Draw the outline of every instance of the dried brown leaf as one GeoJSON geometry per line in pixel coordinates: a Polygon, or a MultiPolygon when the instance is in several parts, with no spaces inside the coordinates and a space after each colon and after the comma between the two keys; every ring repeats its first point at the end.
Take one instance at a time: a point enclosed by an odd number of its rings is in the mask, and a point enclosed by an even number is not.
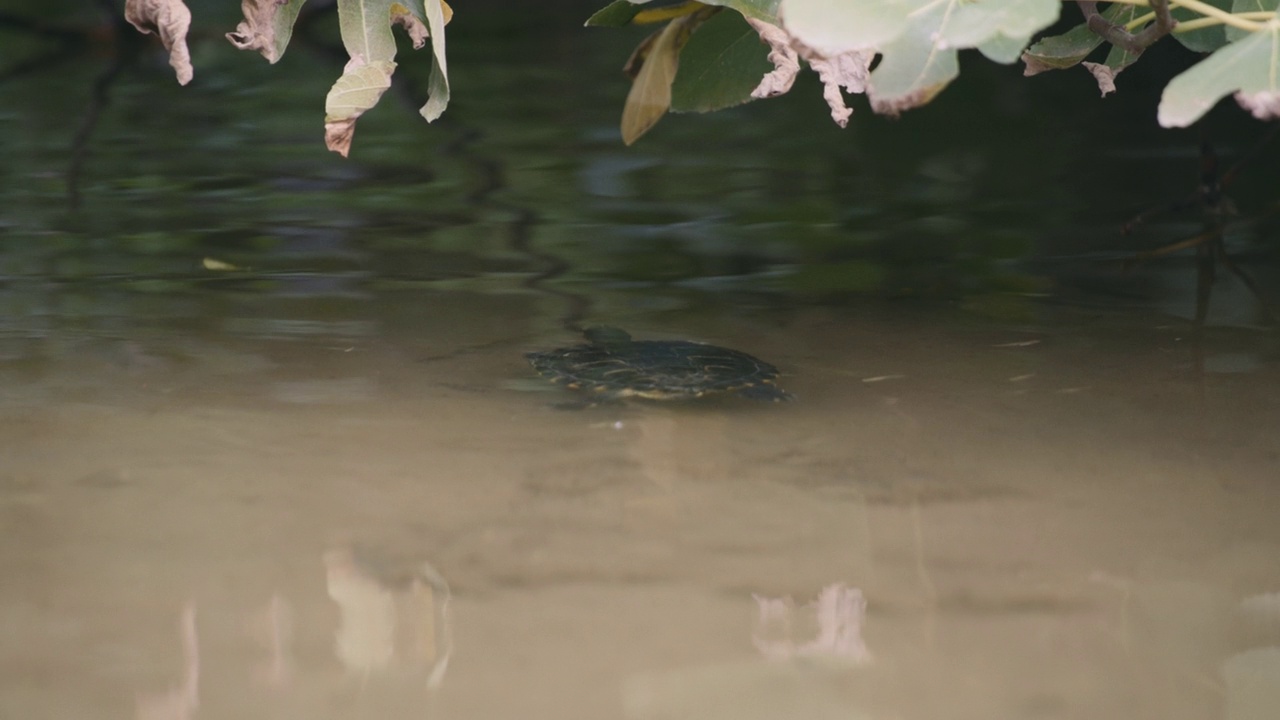
{"type": "Polygon", "coordinates": [[[170,56],[170,64],[174,69],[180,84],[184,85],[190,82],[193,76],[193,69],[186,40],[191,20],[191,13],[181,0],[126,0],[124,14],[127,21],[144,34],[157,34],[170,56]]]}
{"type": "Polygon", "coordinates": [[[1259,120],[1272,120],[1280,118],[1280,92],[1264,91],[1252,94],[1240,91],[1233,95],[1239,105],[1259,120]]]}
{"type": "Polygon", "coordinates": [[[1051,70],[1060,69],[1058,66],[1047,63],[1028,52],[1024,52],[1021,58],[1025,64],[1023,75],[1029,77],[1051,70]]]}
{"type": "Polygon", "coordinates": [[[429,30],[426,24],[406,7],[398,2],[391,5],[391,22],[402,26],[409,36],[413,44],[414,50],[423,48],[429,36],[429,30]]]}
{"type": "Polygon", "coordinates": [[[824,86],[823,97],[830,107],[833,121],[845,128],[853,111],[845,105],[841,88],[857,95],[866,92],[870,74],[870,65],[876,54],[874,50],[853,50],[831,55],[826,55],[805,45],[784,29],[753,18],[747,18],[747,21],[771,49],[768,57],[776,69],[765,75],[751,97],[762,98],[783,94],[790,90],[800,69],[799,59],[804,59],[819,76],[824,86]]]}
{"type": "Polygon", "coordinates": [[[344,158],[348,157],[357,118],[349,118],[341,120],[325,122],[325,138],[327,149],[338,153],[344,158]]]}
{"type": "Polygon", "coordinates": [[[671,89],[678,67],[679,49],[677,39],[681,31],[682,17],[669,22],[653,39],[632,84],[625,102],[621,122],[621,133],[624,144],[630,145],[651,129],[668,111],[671,101],[671,89]]]}
{"type": "Polygon", "coordinates": [[[790,90],[800,70],[799,57],[792,45],[792,38],[786,31],[778,27],[751,17],[745,19],[770,48],[768,60],[774,64],[775,69],[763,77],[760,83],[750,95],[754,98],[765,98],[784,94],[790,90]]]}
{"type": "Polygon", "coordinates": [[[816,71],[824,85],[823,95],[830,108],[833,121],[842,128],[846,127],[853,110],[845,105],[841,88],[855,94],[865,93],[869,79],[871,63],[875,56],[875,51],[850,51],[828,58],[800,55],[808,61],[812,69],[816,71]]]}
{"type": "Polygon", "coordinates": [[[890,100],[885,100],[874,97],[871,98],[871,103],[874,113],[896,117],[904,111],[920,107],[929,103],[946,87],[946,83],[941,83],[936,85],[924,87],[918,90],[890,100]]]}
{"type": "Polygon", "coordinates": [[[288,0],[241,0],[242,12],[245,19],[238,24],[236,30],[226,34],[227,39],[237,48],[243,50],[257,50],[272,64],[279,60],[288,42],[292,27],[302,0],[292,3],[288,0]]]}
{"type": "Polygon", "coordinates": [[[1102,97],[1116,91],[1115,80],[1115,76],[1120,72],[1104,64],[1089,62],[1083,62],[1082,66],[1086,68],[1094,77],[1098,84],[1102,97]]]}

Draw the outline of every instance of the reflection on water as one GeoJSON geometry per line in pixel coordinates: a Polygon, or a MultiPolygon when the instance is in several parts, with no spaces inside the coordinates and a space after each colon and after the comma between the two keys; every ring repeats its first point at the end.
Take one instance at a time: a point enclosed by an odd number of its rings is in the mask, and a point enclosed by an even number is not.
{"type": "Polygon", "coordinates": [[[1277,408],[1268,388],[1279,378],[1274,341],[1248,333],[1188,337],[1137,314],[1103,320],[1047,315],[1035,328],[954,322],[954,314],[802,310],[771,332],[731,325],[707,340],[754,348],[776,360],[801,399],[790,405],[633,403],[571,412],[555,410],[553,394],[508,389],[505,381],[531,375],[522,355],[535,331],[499,335],[485,317],[520,317],[518,297],[509,311],[448,302],[448,340],[394,329],[408,296],[386,295],[368,311],[365,337],[116,333],[130,351],[99,353],[103,337],[83,337],[77,353],[6,360],[0,507],[6,541],[1,551],[6,717],[473,717],[524,713],[533,717],[990,717],[1263,718],[1273,707],[1280,637],[1277,408]],[[1256,358],[1238,372],[1197,373],[1193,341],[1205,355],[1256,358]],[[359,381],[359,394],[319,389],[359,381]]]}

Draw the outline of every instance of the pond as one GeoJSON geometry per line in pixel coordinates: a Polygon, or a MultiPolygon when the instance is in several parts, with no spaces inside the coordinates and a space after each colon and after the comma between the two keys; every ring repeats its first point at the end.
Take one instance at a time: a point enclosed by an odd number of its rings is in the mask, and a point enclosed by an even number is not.
{"type": "MultiPolygon", "coordinates": [[[[450,39],[454,103],[433,126],[417,118],[426,60],[405,59],[400,87],[359,123],[351,160],[323,151],[322,98],[339,70],[332,18],[318,16],[276,67],[224,45],[235,4],[196,9],[195,82],[179,89],[163,57],[144,44],[115,72],[99,18],[69,14],[82,41],[65,44],[5,25],[0,108],[0,668],[0,718],[735,718],[1271,718],[1280,698],[1280,340],[1253,291],[1221,264],[1206,307],[1194,249],[1126,264],[1126,259],[1203,232],[1197,213],[1163,215],[1126,237],[1119,227],[1138,212],[1188,195],[1200,180],[1199,134],[1154,130],[1155,82],[1136,66],[1130,92],[1101,101],[1085,72],[1023,79],[1018,70],[974,61],[934,104],[891,121],[860,105],[848,130],[833,127],[812,79],[785,97],[709,116],[671,116],[630,149],[619,143],[616,124],[627,85],[617,70],[640,35],[579,27],[592,6],[567,3],[531,16],[491,2],[458,7],[450,39]],[[688,402],[628,401],[562,410],[571,393],[536,376],[524,353],[576,344],[585,325],[618,325],[642,340],[692,340],[740,350],[777,366],[792,403],[718,397],[688,402]]],[[[1223,107],[1208,134],[1225,166],[1252,157],[1228,190],[1240,211],[1223,246],[1272,302],[1280,301],[1275,208],[1280,140],[1253,151],[1265,128],[1223,107]]]]}

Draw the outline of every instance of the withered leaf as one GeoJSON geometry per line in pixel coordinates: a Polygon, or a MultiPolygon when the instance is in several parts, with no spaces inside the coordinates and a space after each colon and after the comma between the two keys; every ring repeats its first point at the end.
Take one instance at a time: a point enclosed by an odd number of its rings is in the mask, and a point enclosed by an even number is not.
{"type": "Polygon", "coordinates": [[[283,54],[289,42],[298,13],[305,0],[242,0],[242,10],[245,20],[241,21],[234,32],[227,33],[226,37],[237,48],[243,50],[258,50],[271,64],[277,62],[283,54]]]}
{"type": "Polygon", "coordinates": [[[844,104],[842,89],[855,94],[865,93],[875,52],[871,50],[850,50],[827,56],[802,43],[784,29],[754,18],[748,18],[747,22],[757,31],[763,41],[770,46],[769,60],[774,63],[775,69],[764,77],[751,95],[757,98],[769,97],[789,92],[800,69],[799,59],[804,59],[819,76],[824,86],[823,97],[830,107],[832,119],[841,127],[845,127],[853,111],[844,104]]]}
{"type": "Polygon", "coordinates": [[[634,78],[624,106],[621,122],[621,132],[624,143],[629,146],[650,130],[671,109],[672,87],[678,68],[680,53],[695,30],[720,8],[701,5],[696,12],[682,14],[669,21],[664,28],[645,40],[628,61],[625,73],[635,72],[634,78]]]}
{"type": "Polygon", "coordinates": [[[391,22],[402,26],[411,39],[414,49],[421,49],[425,44],[430,34],[427,26],[420,18],[415,15],[405,6],[399,3],[392,3],[391,8],[391,22]]]}
{"type": "Polygon", "coordinates": [[[1094,77],[1098,84],[1102,97],[1116,91],[1115,78],[1118,72],[1107,65],[1101,63],[1085,62],[1081,65],[1088,70],[1094,77]]]}
{"type": "Polygon", "coordinates": [[[678,67],[679,48],[675,41],[680,32],[681,19],[670,21],[661,31],[654,35],[650,43],[647,39],[648,50],[634,79],[624,106],[621,122],[621,133],[624,144],[630,145],[651,129],[669,109],[671,100],[671,89],[678,67]]]}
{"type": "Polygon", "coordinates": [[[193,69],[186,39],[191,20],[191,13],[181,0],[126,0],[124,14],[127,21],[144,34],[157,34],[170,56],[170,64],[174,69],[179,83],[184,85],[190,82],[193,76],[193,69]]]}
{"type": "Polygon", "coordinates": [[[1273,120],[1280,119],[1280,92],[1273,92],[1263,91],[1251,94],[1240,90],[1233,96],[1241,108],[1249,112],[1258,120],[1273,120]]]}
{"type": "Polygon", "coordinates": [[[346,157],[350,148],[356,120],[366,111],[374,106],[389,87],[396,63],[388,61],[362,62],[357,58],[353,58],[344,70],[344,74],[333,85],[326,99],[325,135],[327,148],[346,157]]]}

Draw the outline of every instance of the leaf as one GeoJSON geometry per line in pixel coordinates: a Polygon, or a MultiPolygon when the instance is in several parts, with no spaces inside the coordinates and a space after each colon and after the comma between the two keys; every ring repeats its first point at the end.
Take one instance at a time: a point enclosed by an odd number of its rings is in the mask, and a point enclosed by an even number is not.
{"type": "Polygon", "coordinates": [[[1237,93],[1237,101],[1258,116],[1275,117],[1275,98],[1280,92],[1280,25],[1280,19],[1272,19],[1262,29],[1242,39],[1227,45],[1173,79],[1165,88],[1158,110],[1158,123],[1164,127],[1185,127],[1198,119],[1223,97],[1233,92],[1237,93]]]}
{"type": "MultiPolygon", "coordinates": [[[[1049,70],[1070,68],[1078,64],[1103,43],[1103,39],[1083,23],[1060,35],[1042,38],[1023,52],[1022,59],[1025,63],[1024,76],[1032,76],[1049,70]]],[[[1121,10],[1132,6],[1115,4],[1102,14],[1106,17],[1114,11],[1121,10]]]]}
{"type": "Polygon", "coordinates": [[[708,112],[750,102],[752,92],[772,66],[767,57],[768,50],[742,16],[735,12],[721,12],[708,20],[694,33],[681,52],[679,66],[672,88],[671,112],[708,112]]]}
{"type": "Polygon", "coordinates": [[[698,12],[707,5],[721,5],[717,2],[701,2],[697,0],[682,0],[671,3],[651,2],[651,0],[616,0],[591,16],[586,22],[585,26],[621,27],[629,25],[655,24],[698,12]]]}
{"type": "Polygon", "coordinates": [[[783,29],[760,20],[748,18],[748,22],[771,48],[768,58],[776,67],[764,77],[751,95],[757,98],[775,96],[789,91],[800,69],[799,58],[805,59],[813,70],[817,72],[824,86],[823,96],[830,109],[833,120],[841,127],[845,127],[852,112],[844,103],[842,89],[854,93],[866,93],[871,63],[875,56],[875,50],[851,50],[831,56],[823,55],[792,36],[783,29]]]}
{"type": "Polygon", "coordinates": [[[1055,0],[953,0],[949,5],[948,16],[940,29],[940,46],[959,49],[978,47],[996,37],[1003,36],[1009,41],[1017,41],[1026,44],[1034,34],[1057,21],[1062,3],[1055,0]]]}
{"type": "Polygon", "coordinates": [[[1007,36],[1002,33],[991,37],[977,46],[978,50],[986,57],[994,62],[1002,64],[1011,64],[1019,59],[1027,45],[1026,39],[1007,36]]]}
{"type": "Polygon", "coordinates": [[[326,145],[346,157],[349,150],[356,120],[376,103],[389,86],[395,67],[396,42],[392,32],[392,24],[403,25],[417,49],[421,47],[430,33],[435,61],[429,83],[429,99],[420,112],[429,122],[439,117],[447,105],[449,94],[445,56],[444,26],[452,16],[452,9],[442,0],[425,0],[426,21],[408,6],[394,0],[338,0],[339,25],[344,46],[351,58],[344,69],[344,74],[332,87],[326,99],[326,145]]]}
{"type": "Polygon", "coordinates": [[[863,0],[856,2],[845,0],[783,0],[779,10],[785,29],[802,43],[822,55],[833,56],[847,51],[879,48],[901,36],[909,24],[909,14],[922,4],[913,0],[863,0]]]}
{"type": "MultiPolygon", "coordinates": [[[[1103,97],[1116,90],[1115,79],[1121,72],[1139,59],[1140,55],[1130,52],[1122,47],[1113,45],[1108,54],[1103,65],[1088,68],[1094,75],[1098,82],[1101,93],[1103,97]]],[[[1085,63],[1086,67],[1091,64],[1085,63]]]]}
{"type": "Polygon", "coordinates": [[[393,61],[396,54],[396,46],[390,24],[392,0],[338,0],[339,27],[343,44],[351,60],[364,64],[393,61]]]}
{"type": "Polygon", "coordinates": [[[354,57],[340,78],[332,87],[326,99],[326,114],[325,123],[327,148],[344,156],[348,155],[356,120],[366,111],[374,106],[390,86],[392,74],[397,64],[384,60],[356,66],[354,57]]]}
{"type": "MultiPolygon", "coordinates": [[[[1280,0],[1234,0],[1231,6],[1231,13],[1238,14],[1252,12],[1277,12],[1280,8],[1280,0]]],[[[1233,42],[1250,34],[1248,30],[1227,26],[1225,30],[1226,37],[1229,42],[1233,42]]]]}
{"type": "Polygon", "coordinates": [[[428,27],[418,15],[402,4],[395,2],[390,6],[390,20],[393,25],[400,25],[405,31],[409,37],[415,50],[423,48],[429,35],[428,27]]]}
{"type": "Polygon", "coordinates": [[[191,21],[190,11],[181,0],[126,0],[124,14],[127,21],[143,34],[157,34],[170,56],[170,64],[175,71],[178,81],[182,85],[188,84],[193,77],[193,69],[186,40],[191,21]]]}
{"type": "Polygon", "coordinates": [[[425,8],[432,41],[433,65],[428,84],[429,99],[420,110],[420,114],[429,122],[439,118],[446,108],[450,98],[450,87],[448,77],[446,54],[445,27],[452,15],[452,10],[444,0],[426,0],[425,8]]]}
{"type": "MultiPolygon", "coordinates": [[[[1212,52],[1226,45],[1228,41],[1223,25],[1211,25],[1211,26],[1185,32],[1174,32],[1173,37],[1184,46],[1193,51],[1207,53],[1212,52]]],[[[1174,5],[1171,9],[1171,15],[1174,20],[1181,22],[1204,17],[1203,14],[1183,7],[1174,5]]],[[[1232,0],[1201,0],[1207,4],[1229,12],[1232,6],[1232,0]]]]}
{"type": "Polygon", "coordinates": [[[584,25],[588,27],[621,27],[631,24],[632,20],[643,8],[638,4],[623,0],[616,0],[590,16],[584,25]]]}
{"type": "Polygon", "coordinates": [[[908,28],[895,40],[880,48],[884,58],[872,74],[868,94],[876,113],[895,114],[927,103],[959,74],[956,54],[957,49],[982,46],[1003,35],[1002,44],[1027,43],[1033,34],[1056,21],[1060,3],[1056,0],[931,0],[910,15],[908,28]]]}
{"type": "Polygon", "coordinates": [[[1280,93],[1264,91],[1250,95],[1243,92],[1236,92],[1235,97],[1238,104],[1244,109],[1248,111],[1258,120],[1273,120],[1280,119],[1280,93]]]}
{"type": "MultiPolygon", "coordinates": [[[[1105,41],[1083,23],[1062,34],[1041,39],[1026,50],[1021,57],[1025,64],[1024,76],[1030,76],[1049,70],[1070,68],[1080,63],[1105,41]]],[[[1134,19],[1144,8],[1133,5],[1114,3],[1102,13],[1103,18],[1115,24],[1124,25],[1134,19]]]]}
{"type": "Polygon", "coordinates": [[[272,64],[276,63],[282,56],[290,40],[296,18],[305,0],[242,0],[242,11],[245,19],[238,24],[236,30],[225,35],[236,48],[243,50],[257,50],[272,64]]]}
{"type": "Polygon", "coordinates": [[[230,272],[233,271],[240,271],[245,269],[230,263],[210,257],[206,257],[202,259],[202,265],[206,270],[230,272]]]}
{"type": "Polygon", "coordinates": [[[957,50],[941,45],[941,30],[946,21],[947,3],[932,3],[920,14],[913,17],[913,21],[901,36],[880,48],[883,55],[881,62],[871,74],[868,95],[874,111],[881,114],[897,115],[904,110],[927,104],[958,75],[957,50]]]}
{"type": "Polygon", "coordinates": [[[680,48],[677,44],[685,23],[681,18],[670,22],[655,35],[648,53],[633,82],[624,106],[621,122],[621,133],[624,144],[630,145],[650,130],[669,109],[671,102],[671,87],[677,72],[680,48]]]}
{"type": "Polygon", "coordinates": [[[779,7],[782,0],[702,0],[705,4],[725,7],[736,11],[745,17],[764,21],[773,24],[777,24],[779,20],[779,7]]]}

